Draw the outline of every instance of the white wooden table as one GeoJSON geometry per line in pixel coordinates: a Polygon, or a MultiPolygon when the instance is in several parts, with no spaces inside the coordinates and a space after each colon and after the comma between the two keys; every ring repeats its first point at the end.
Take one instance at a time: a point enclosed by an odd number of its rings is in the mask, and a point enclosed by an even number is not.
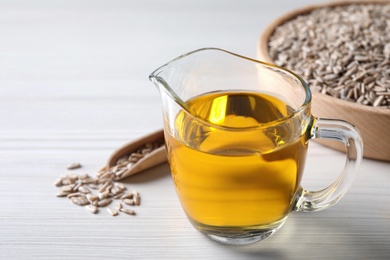
{"type": "MultiPolygon", "coordinates": [[[[289,1],[222,1],[150,1],[94,1],[90,0],[70,1],[14,1],[0,0],[0,255],[1,259],[253,259],[390,259],[390,163],[364,159],[360,172],[349,192],[339,204],[327,210],[315,213],[293,213],[279,232],[262,242],[248,246],[226,246],[211,241],[195,230],[187,220],[180,206],[171,181],[168,165],[164,164],[126,180],[127,187],[141,192],[142,202],[135,217],[123,215],[114,218],[104,210],[94,215],[62,198],[56,198],[57,188],[52,184],[60,175],[67,174],[66,165],[79,160],[84,167],[73,172],[94,174],[104,164],[113,150],[131,140],[160,128],[162,123],[159,95],[156,88],[148,80],[149,73],[162,64],[179,55],[197,48],[210,46],[222,48],[255,58],[258,37],[267,24],[284,13],[316,1],[311,0],[289,1]]],[[[320,188],[330,183],[343,165],[343,155],[312,142],[303,183],[307,188],[320,188]]]]}

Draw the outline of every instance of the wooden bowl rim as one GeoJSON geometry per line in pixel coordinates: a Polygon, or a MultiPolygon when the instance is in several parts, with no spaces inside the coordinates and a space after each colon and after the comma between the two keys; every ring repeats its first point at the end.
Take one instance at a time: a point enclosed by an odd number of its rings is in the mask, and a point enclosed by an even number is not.
{"type": "MultiPolygon", "coordinates": [[[[260,35],[258,52],[260,56],[266,59],[266,62],[274,63],[274,62],[269,55],[268,46],[268,41],[270,37],[277,27],[286,22],[300,15],[308,13],[314,10],[314,9],[339,6],[355,4],[390,4],[390,1],[386,0],[350,0],[352,1],[331,2],[307,6],[302,8],[291,11],[279,17],[266,27],[264,31],[260,35]]],[[[376,115],[380,114],[384,116],[390,116],[390,109],[386,108],[377,107],[362,105],[357,103],[351,102],[344,100],[331,96],[312,91],[312,95],[318,98],[323,99],[324,102],[333,103],[337,105],[343,106],[351,109],[364,111],[366,113],[375,113],[376,115]]]]}

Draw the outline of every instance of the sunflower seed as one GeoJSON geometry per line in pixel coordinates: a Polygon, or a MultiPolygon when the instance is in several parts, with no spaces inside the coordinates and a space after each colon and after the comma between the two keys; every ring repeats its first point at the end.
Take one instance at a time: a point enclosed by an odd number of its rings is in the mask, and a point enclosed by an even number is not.
{"type": "Polygon", "coordinates": [[[54,183],[55,186],[59,187],[63,185],[62,182],[62,178],[58,178],[60,179],[57,179],[54,183]]]}
{"type": "Polygon", "coordinates": [[[117,216],[118,215],[118,211],[112,208],[108,207],[107,210],[112,216],[117,216]]]}
{"type": "Polygon", "coordinates": [[[87,179],[83,179],[82,182],[84,184],[96,184],[97,180],[96,178],[85,178],[87,179]]]}
{"type": "Polygon", "coordinates": [[[70,170],[77,169],[82,167],[80,163],[79,162],[75,162],[67,166],[67,169],[70,170]]]}
{"type": "Polygon", "coordinates": [[[58,192],[56,196],[59,197],[65,197],[71,193],[67,192],[60,191],[59,194],[58,192]]]}
{"type": "Polygon", "coordinates": [[[73,182],[77,182],[75,181],[79,180],[79,175],[73,174],[68,174],[70,175],[65,176],[73,182]]]}
{"type": "Polygon", "coordinates": [[[120,199],[121,197],[122,195],[123,197],[123,193],[120,193],[112,197],[114,199],[120,199]]]}
{"type": "Polygon", "coordinates": [[[105,172],[107,173],[103,173],[100,177],[99,175],[99,179],[111,179],[112,177],[112,173],[108,172],[105,172]]]}
{"type": "Polygon", "coordinates": [[[67,198],[77,197],[82,195],[82,193],[78,192],[73,192],[75,193],[71,193],[67,195],[67,198]]]}
{"type": "Polygon", "coordinates": [[[134,158],[140,159],[144,157],[145,156],[141,153],[133,153],[130,155],[134,158]]]}
{"type": "Polygon", "coordinates": [[[106,199],[101,200],[98,202],[98,206],[100,207],[104,207],[112,203],[112,199],[108,198],[106,199]]]}
{"type": "Polygon", "coordinates": [[[146,155],[150,153],[153,149],[151,148],[146,148],[141,150],[141,154],[145,156],[146,155]]]}
{"type": "Polygon", "coordinates": [[[78,191],[78,190],[83,184],[80,182],[79,182],[74,185],[72,190],[74,191],[78,191]]]}
{"type": "Polygon", "coordinates": [[[96,206],[90,205],[86,205],[88,206],[85,206],[88,211],[94,214],[97,214],[98,212],[98,208],[96,206]]]}
{"type": "Polygon", "coordinates": [[[121,208],[120,211],[129,215],[136,215],[136,212],[134,210],[127,208],[121,208]]]}
{"type": "Polygon", "coordinates": [[[140,204],[140,196],[138,192],[137,191],[133,191],[133,197],[135,205],[139,206],[140,204]]]}
{"type": "Polygon", "coordinates": [[[78,191],[80,191],[82,193],[86,194],[90,194],[91,192],[89,189],[83,186],[79,186],[81,187],[78,187],[78,191]]]}
{"type": "Polygon", "coordinates": [[[119,194],[123,192],[119,189],[118,189],[114,186],[110,189],[110,193],[114,196],[118,195],[119,194]]]}
{"type": "Polygon", "coordinates": [[[89,185],[88,183],[88,187],[92,189],[96,190],[100,187],[99,186],[93,183],[90,183],[89,185]]]}
{"type": "Polygon", "coordinates": [[[61,188],[60,187],[60,191],[64,192],[68,192],[69,193],[73,192],[73,187],[75,186],[71,185],[66,185],[68,186],[65,186],[61,188]]]}
{"type": "Polygon", "coordinates": [[[94,201],[98,201],[99,199],[99,197],[97,195],[87,194],[86,197],[92,204],[94,201]]]}
{"type": "Polygon", "coordinates": [[[106,181],[108,182],[102,183],[104,184],[100,186],[99,191],[100,192],[102,192],[100,193],[104,192],[109,189],[109,188],[111,184],[111,183],[110,181],[106,181]]]}
{"type": "Polygon", "coordinates": [[[380,105],[384,99],[384,97],[385,96],[381,95],[377,97],[373,103],[373,106],[376,107],[380,105]]]}
{"type": "Polygon", "coordinates": [[[107,198],[108,196],[109,191],[105,191],[100,193],[99,191],[98,196],[99,200],[102,200],[107,198]]]}
{"type": "Polygon", "coordinates": [[[97,184],[98,182],[101,186],[102,185],[108,182],[109,183],[110,183],[114,180],[111,178],[100,178],[97,180],[97,184]]]}
{"type": "Polygon", "coordinates": [[[121,169],[115,172],[115,175],[116,177],[120,177],[127,169],[128,168],[121,168],[121,169]]]}
{"type": "Polygon", "coordinates": [[[127,193],[123,195],[119,198],[122,200],[127,199],[132,199],[134,195],[133,193],[127,193]]]}
{"type": "Polygon", "coordinates": [[[117,189],[119,189],[123,191],[126,190],[126,186],[125,185],[121,183],[115,182],[114,185],[117,189]]]}
{"type": "Polygon", "coordinates": [[[71,202],[75,204],[80,206],[84,206],[90,204],[90,203],[85,196],[77,196],[79,197],[74,197],[70,198],[71,202]]]}
{"type": "Polygon", "coordinates": [[[117,162],[117,164],[120,164],[127,161],[127,156],[124,156],[120,158],[117,162]]]}
{"type": "Polygon", "coordinates": [[[126,199],[122,201],[124,202],[122,203],[126,203],[125,204],[133,206],[136,205],[134,200],[130,199],[126,199]]]}
{"type": "Polygon", "coordinates": [[[78,176],[79,181],[80,180],[83,180],[89,178],[89,175],[86,173],[83,174],[78,176]]]}

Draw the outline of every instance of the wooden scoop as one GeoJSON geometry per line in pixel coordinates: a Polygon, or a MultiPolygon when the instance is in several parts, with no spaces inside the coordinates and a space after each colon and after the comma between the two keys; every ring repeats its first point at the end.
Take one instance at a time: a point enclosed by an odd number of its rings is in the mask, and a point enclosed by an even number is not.
{"type": "MultiPolygon", "coordinates": [[[[163,130],[158,130],[158,131],[148,134],[140,138],[130,142],[124,145],[115,151],[113,153],[108,160],[106,168],[109,169],[115,166],[120,159],[133,153],[141,154],[140,153],[138,148],[143,147],[147,144],[159,143],[164,144],[164,136],[163,130]]],[[[161,147],[154,149],[150,152],[145,154],[135,162],[129,167],[123,167],[122,173],[116,176],[115,180],[120,180],[137,173],[158,165],[167,161],[167,157],[166,150],[163,144],[161,147]]]]}

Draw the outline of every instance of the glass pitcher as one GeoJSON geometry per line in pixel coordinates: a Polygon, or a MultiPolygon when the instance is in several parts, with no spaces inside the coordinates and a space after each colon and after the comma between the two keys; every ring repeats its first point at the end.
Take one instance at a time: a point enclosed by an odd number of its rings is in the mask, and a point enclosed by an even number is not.
{"type": "Polygon", "coordinates": [[[288,70],[223,50],[215,48],[204,48],[183,55],[158,68],[150,76],[150,80],[158,87],[162,100],[164,131],[168,159],[175,188],[183,209],[193,226],[212,239],[227,244],[246,244],[259,241],[271,235],[281,227],[291,211],[313,211],[325,209],[334,204],[344,195],[351,185],[362,157],[363,144],[357,129],[345,121],[329,119],[320,119],[312,116],[310,111],[311,95],[309,87],[299,76],[288,70]],[[309,140],[316,138],[337,140],[346,146],[346,163],[338,178],[329,186],[319,191],[307,191],[301,185],[309,140]]]}

